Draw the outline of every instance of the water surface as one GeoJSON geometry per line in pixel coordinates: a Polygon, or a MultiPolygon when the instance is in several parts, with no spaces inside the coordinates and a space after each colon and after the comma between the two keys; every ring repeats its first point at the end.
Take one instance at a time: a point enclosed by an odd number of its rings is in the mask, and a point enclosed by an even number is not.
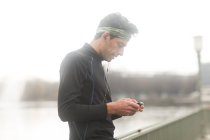
{"type": "MultiPolygon", "coordinates": [[[[40,104],[32,103],[28,103],[8,104],[0,106],[0,140],[48,140],[46,139],[55,140],[68,140],[69,135],[68,124],[60,121],[57,113],[56,102],[43,102],[40,104]]],[[[116,128],[115,132],[115,136],[123,135],[132,131],[150,126],[156,123],[158,123],[167,119],[171,119],[171,117],[177,117],[182,115],[193,110],[193,108],[187,107],[145,107],[144,112],[140,113],[136,113],[136,115],[129,117],[123,117],[114,121],[116,128]]]]}

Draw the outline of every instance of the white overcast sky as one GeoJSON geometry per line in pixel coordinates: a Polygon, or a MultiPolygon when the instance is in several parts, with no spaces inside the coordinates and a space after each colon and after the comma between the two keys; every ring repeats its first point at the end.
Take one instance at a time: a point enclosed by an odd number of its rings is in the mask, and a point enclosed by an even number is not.
{"type": "Polygon", "coordinates": [[[58,80],[59,74],[59,68],[61,61],[66,54],[71,51],[80,48],[85,42],[89,43],[92,39],[95,33],[96,28],[100,20],[106,15],[113,12],[119,12],[137,25],[139,32],[129,43],[125,50],[124,56],[117,59],[110,63],[110,70],[120,69],[122,71],[128,71],[138,73],[152,74],[159,72],[165,72],[185,74],[195,73],[197,70],[197,60],[194,48],[193,37],[199,35],[203,36],[202,63],[210,62],[210,7],[210,0],[107,0],[103,1],[99,0],[12,0],[0,0],[0,78],[17,77],[36,77],[53,80],[58,80]]]}

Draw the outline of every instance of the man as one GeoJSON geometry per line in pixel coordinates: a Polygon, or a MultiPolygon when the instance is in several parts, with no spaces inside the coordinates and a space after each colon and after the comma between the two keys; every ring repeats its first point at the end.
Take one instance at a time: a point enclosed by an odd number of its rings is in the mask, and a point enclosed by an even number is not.
{"type": "Polygon", "coordinates": [[[135,25],[131,23],[124,17],[118,13],[114,13],[109,15],[102,19],[98,27],[94,40],[90,44],[86,44],[80,49],[72,52],[68,54],[64,59],[61,64],[60,73],[60,82],[58,100],[58,110],[59,116],[62,121],[68,121],[70,132],[70,140],[114,140],[113,136],[115,127],[114,126],[112,120],[116,119],[122,116],[130,116],[134,115],[137,111],[143,111],[144,106],[139,106],[136,100],[128,98],[123,99],[113,102],[111,99],[111,94],[101,62],[104,60],[109,62],[113,59],[119,55],[123,55],[124,48],[127,44],[131,36],[132,35],[138,32],[138,31],[135,25]]]}

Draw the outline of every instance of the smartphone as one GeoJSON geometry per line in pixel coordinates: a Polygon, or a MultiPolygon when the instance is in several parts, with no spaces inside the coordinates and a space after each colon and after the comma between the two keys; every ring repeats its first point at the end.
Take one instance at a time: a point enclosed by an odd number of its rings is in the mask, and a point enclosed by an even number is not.
{"type": "Polygon", "coordinates": [[[137,103],[137,104],[141,106],[145,104],[141,101],[137,103]]]}

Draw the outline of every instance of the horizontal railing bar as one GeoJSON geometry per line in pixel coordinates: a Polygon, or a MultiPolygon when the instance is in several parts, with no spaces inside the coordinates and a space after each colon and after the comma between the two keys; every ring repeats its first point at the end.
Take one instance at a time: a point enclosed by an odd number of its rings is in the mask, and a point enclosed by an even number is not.
{"type": "Polygon", "coordinates": [[[189,113],[179,117],[171,119],[166,120],[168,121],[160,122],[158,123],[150,126],[143,129],[139,129],[135,130],[123,135],[116,137],[117,140],[131,140],[135,138],[139,137],[145,134],[147,134],[158,129],[166,126],[173,123],[177,122],[186,118],[192,115],[200,112],[201,110],[202,112],[202,108],[200,108],[198,109],[193,111],[189,113]]]}

